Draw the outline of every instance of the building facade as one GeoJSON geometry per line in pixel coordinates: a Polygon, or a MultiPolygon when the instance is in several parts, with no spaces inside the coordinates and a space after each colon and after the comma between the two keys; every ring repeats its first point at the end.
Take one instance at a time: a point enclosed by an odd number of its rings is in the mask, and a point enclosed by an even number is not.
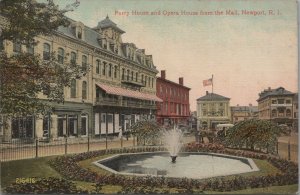
{"type": "Polygon", "coordinates": [[[209,93],[207,90],[205,95],[197,99],[197,109],[198,125],[198,129],[216,129],[217,124],[226,124],[231,123],[230,98],[219,95],[214,93],[209,93]]]}
{"type": "Polygon", "coordinates": [[[286,125],[294,129],[298,129],[296,124],[298,120],[294,120],[296,115],[297,115],[297,105],[296,98],[297,94],[291,92],[282,87],[279,87],[275,89],[271,89],[270,87],[266,89],[260,93],[259,94],[259,98],[257,101],[258,103],[259,119],[268,120],[280,125],[286,125]]]}
{"type": "Polygon", "coordinates": [[[182,77],[179,78],[179,83],[174,82],[166,79],[166,71],[162,69],[161,73],[161,77],[157,77],[156,93],[159,98],[164,101],[157,103],[157,122],[165,126],[180,125],[188,125],[190,114],[189,94],[190,88],[184,86],[182,77]]]}
{"type": "MultiPolygon", "coordinates": [[[[25,46],[6,40],[1,41],[0,48],[9,54],[15,55],[19,52],[32,52],[35,54],[40,54],[43,60],[47,60],[52,52],[56,52],[57,58],[62,64],[68,61],[75,61],[84,68],[91,67],[90,71],[80,79],[73,80],[70,87],[64,87],[64,94],[65,100],[64,104],[60,104],[50,103],[54,108],[52,113],[46,116],[18,118],[13,119],[3,131],[2,141],[9,141],[14,139],[35,138],[42,138],[59,139],[63,137],[84,137],[90,135],[96,137],[102,134],[117,134],[121,131],[126,131],[131,124],[142,118],[154,118],[156,111],[156,102],[161,100],[156,95],[156,75],[158,72],[152,61],[152,56],[146,54],[144,49],[139,49],[132,43],[123,43],[121,35],[125,32],[119,28],[119,27],[107,17],[104,20],[100,21],[95,28],[91,28],[78,21],[74,21],[70,19],[70,25],[67,27],[59,27],[58,31],[52,36],[40,36],[36,38],[38,44],[29,50],[25,46]]],[[[5,25],[6,19],[0,16],[0,26],[5,25]]],[[[39,97],[47,101],[46,97],[41,95],[39,97]]]]}
{"type": "Polygon", "coordinates": [[[240,105],[230,107],[231,111],[231,120],[232,124],[235,124],[241,121],[247,120],[249,119],[258,118],[258,107],[251,104],[248,105],[250,106],[238,106],[240,105]]]}

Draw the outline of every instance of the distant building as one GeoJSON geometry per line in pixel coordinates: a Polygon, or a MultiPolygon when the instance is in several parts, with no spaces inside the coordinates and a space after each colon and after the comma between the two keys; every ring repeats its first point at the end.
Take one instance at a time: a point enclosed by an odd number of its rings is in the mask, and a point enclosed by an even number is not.
{"type": "Polygon", "coordinates": [[[231,109],[231,120],[233,124],[236,124],[238,122],[254,118],[258,118],[258,106],[252,106],[252,104],[249,104],[249,106],[242,106],[236,105],[238,106],[232,106],[231,109]]]}
{"type": "Polygon", "coordinates": [[[259,94],[259,98],[257,101],[258,103],[259,119],[263,119],[272,121],[275,123],[289,126],[290,127],[297,128],[296,124],[298,120],[295,116],[297,116],[297,112],[298,103],[296,103],[296,99],[297,94],[291,92],[282,87],[279,87],[275,89],[271,89],[270,87],[266,89],[260,93],[259,94]]]}
{"type": "Polygon", "coordinates": [[[190,88],[184,86],[183,81],[183,77],[179,77],[179,83],[174,82],[166,79],[166,71],[162,69],[161,73],[161,77],[158,77],[156,83],[156,94],[159,98],[163,100],[163,102],[157,102],[157,116],[156,114],[157,122],[165,126],[178,125],[180,124],[184,125],[188,125],[190,114],[189,94],[190,88]]]}
{"type": "Polygon", "coordinates": [[[197,110],[198,124],[198,128],[202,128],[215,129],[217,124],[222,124],[231,123],[230,98],[219,95],[214,93],[210,93],[206,90],[206,95],[201,97],[197,99],[197,110]]]}
{"type": "Polygon", "coordinates": [[[297,132],[298,132],[298,121],[299,117],[298,110],[298,92],[293,98],[293,125],[294,123],[293,130],[297,132]]]}

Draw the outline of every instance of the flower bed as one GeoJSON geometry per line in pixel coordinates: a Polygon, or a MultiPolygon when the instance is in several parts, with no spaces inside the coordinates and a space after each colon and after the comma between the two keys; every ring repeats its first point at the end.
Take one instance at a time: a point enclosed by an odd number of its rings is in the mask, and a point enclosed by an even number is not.
{"type": "Polygon", "coordinates": [[[189,152],[213,152],[260,159],[266,160],[281,171],[283,173],[274,175],[244,177],[239,175],[233,176],[229,178],[224,177],[201,180],[185,178],[175,178],[153,177],[150,176],[144,177],[137,176],[133,177],[111,174],[99,175],[96,173],[79,166],[77,162],[83,160],[106,154],[143,152],[165,151],[165,149],[161,147],[156,147],[121,149],[114,149],[106,151],[98,151],[85,153],[69,156],[61,156],[50,162],[50,165],[66,178],[72,180],[76,180],[89,182],[93,182],[100,186],[109,184],[110,185],[120,185],[124,187],[128,193],[128,186],[132,186],[133,192],[138,189],[145,189],[140,187],[147,186],[161,188],[174,188],[203,190],[224,191],[238,190],[241,189],[283,185],[296,184],[298,183],[298,167],[296,163],[284,160],[277,157],[265,154],[252,152],[248,151],[232,150],[224,148],[222,145],[210,144],[198,144],[192,143],[184,147],[182,151],[189,152]]]}
{"type": "Polygon", "coordinates": [[[45,178],[39,179],[36,181],[32,183],[12,183],[10,186],[6,187],[4,192],[12,194],[60,194],[58,193],[67,194],[71,194],[86,193],[88,192],[81,189],[78,189],[74,183],[64,179],[54,178],[49,177],[51,178],[45,178]]]}

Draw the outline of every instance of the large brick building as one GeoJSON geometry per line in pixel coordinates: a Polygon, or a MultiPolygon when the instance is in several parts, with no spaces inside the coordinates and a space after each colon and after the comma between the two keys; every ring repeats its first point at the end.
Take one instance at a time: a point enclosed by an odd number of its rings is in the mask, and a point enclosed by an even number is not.
{"type": "Polygon", "coordinates": [[[257,100],[258,104],[259,119],[268,120],[280,125],[286,125],[289,127],[293,128],[295,130],[297,129],[298,119],[296,118],[298,110],[298,105],[297,94],[289,91],[282,87],[279,87],[275,89],[271,89],[269,86],[269,88],[264,90],[260,93],[259,94],[259,99],[257,100]]]}
{"type": "MultiPolygon", "coordinates": [[[[155,116],[156,108],[156,101],[162,101],[156,95],[156,75],[158,72],[152,61],[152,56],[146,54],[144,49],[138,49],[134,43],[123,43],[121,36],[125,32],[107,17],[104,20],[100,21],[96,27],[91,28],[78,21],[70,20],[70,25],[67,27],[60,27],[56,33],[52,36],[40,36],[36,37],[38,44],[29,50],[26,46],[6,40],[0,40],[0,49],[12,55],[15,55],[20,52],[31,52],[35,54],[40,54],[45,61],[51,52],[55,52],[63,65],[67,61],[74,60],[84,68],[88,65],[92,67],[90,71],[80,79],[73,80],[70,87],[64,87],[65,103],[61,104],[50,103],[54,108],[54,112],[45,116],[36,117],[30,116],[23,118],[15,118],[10,122],[6,128],[1,131],[3,141],[10,141],[13,139],[42,138],[59,139],[65,136],[72,137],[98,136],[102,134],[116,134],[122,131],[126,131],[131,124],[142,118],[150,118],[155,116]]],[[[0,14],[0,27],[5,25],[7,21],[0,14]]],[[[42,94],[39,98],[45,98],[42,94]]]]}
{"type": "Polygon", "coordinates": [[[157,122],[163,125],[167,126],[178,125],[182,124],[183,125],[188,125],[190,114],[189,94],[190,88],[186,87],[183,82],[183,77],[179,77],[179,83],[174,82],[166,79],[166,71],[162,69],[161,73],[161,77],[157,77],[156,88],[156,93],[159,98],[164,101],[157,103],[157,122]]]}

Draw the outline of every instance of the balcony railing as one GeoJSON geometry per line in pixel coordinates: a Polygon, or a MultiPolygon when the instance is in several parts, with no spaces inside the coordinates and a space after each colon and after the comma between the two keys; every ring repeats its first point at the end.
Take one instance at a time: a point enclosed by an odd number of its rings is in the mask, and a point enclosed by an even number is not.
{"type": "Polygon", "coordinates": [[[96,105],[107,106],[125,107],[130,108],[141,108],[152,109],[156,109],[156,104],[153,104],[142,102],[133,101],[127,100],[111,99],[107,98],[97,98],[96,101],[96,105]]]}
{"type": "Polygon", "coordinates": [[[131,76],[128,80],[126,75],[125,77],[121,79],[121,82],[124,83],[134,85],[141,87],[145,87],[145,81],[141,81],[141,80],[136,81],[135,79],[131,80],[131,76]]]}

